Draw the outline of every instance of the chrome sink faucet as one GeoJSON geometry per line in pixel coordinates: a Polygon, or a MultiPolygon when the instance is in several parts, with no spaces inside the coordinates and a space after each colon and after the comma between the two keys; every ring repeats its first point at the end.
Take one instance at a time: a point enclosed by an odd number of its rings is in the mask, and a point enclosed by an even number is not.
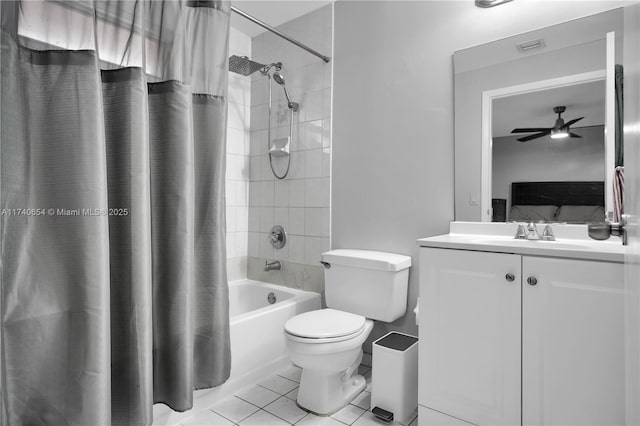
{"type": "Polygon", "coordinates": [[[550,224],[546,224],[544,229],[542,235],[540,235],[534,222],[530,221],[526,226],[523,224],[518,224],[514,238],[517,239],[523,239],[535,241],[536,240],[555,241],[555,236],[554,236],[552,228],[550,224]]]}
{"type": "Polygon", "coordinates": [[[526,239],[529,240],[540,240],[541,238],[537,230],[535,223],[531,222],[530,221],[527,225],[527,230],[526,239]]]}

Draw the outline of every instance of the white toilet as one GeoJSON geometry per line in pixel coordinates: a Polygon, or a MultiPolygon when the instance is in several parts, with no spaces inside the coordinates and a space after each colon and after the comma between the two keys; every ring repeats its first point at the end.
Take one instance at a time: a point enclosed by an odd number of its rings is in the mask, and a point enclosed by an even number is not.
{"type": "Polygon", "coordinates": [[[396,254],[364,250],[339,249],[323,253],[322,258],[325,269],[325,294],[327,308],[304,313],[291,318],[285,323],[285,333],[290,360],[303,369],[297,399],[298,406],[320,415],[329,415],[341,409],[353,400],[366,386],[366,380],[356,372],[362,358],[362,346],[373,328],[373,320],[391,322],[405,314],[407,302],[408,272],[411,265],[411,257],[396,254]]]}

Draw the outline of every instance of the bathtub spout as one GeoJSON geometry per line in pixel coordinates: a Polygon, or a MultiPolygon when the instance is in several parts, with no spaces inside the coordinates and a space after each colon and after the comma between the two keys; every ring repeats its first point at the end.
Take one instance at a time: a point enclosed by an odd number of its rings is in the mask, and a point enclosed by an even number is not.
{"type": "Polygon", "coordinates": [[[264,271],[280,270],[281,269],[281,265],[280,261],[276,260],[270,262],[269,261],[265,261],[264,271]]]}

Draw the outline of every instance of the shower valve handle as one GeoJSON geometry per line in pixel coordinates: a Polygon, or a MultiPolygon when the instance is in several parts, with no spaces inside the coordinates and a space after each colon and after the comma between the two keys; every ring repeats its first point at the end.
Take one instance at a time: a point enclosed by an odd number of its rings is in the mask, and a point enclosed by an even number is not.
{"type": "Polygon", "coordinates": [[[280,249],[284,247],[287,239],[286,232],[283,227],[279,225],[273,226],[269,235],[269,239],[272,246],[276,249],[280,249]]]}

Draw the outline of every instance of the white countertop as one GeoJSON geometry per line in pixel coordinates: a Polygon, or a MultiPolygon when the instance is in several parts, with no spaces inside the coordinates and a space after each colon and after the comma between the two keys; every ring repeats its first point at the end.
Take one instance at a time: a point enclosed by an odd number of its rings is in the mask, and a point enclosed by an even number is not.
{"type": "MultiPolygon", "coordinates": [[[[461,222],[451,222],[449,234],[416,240],[419,246],[424,247],[470,250],[553,257],[594,260],[616,262],[623,262],[625,249],[619,237],[612,237],[602,242],[588,238],[587,225],[551,224],[557,241],[527,240],[514,239],[517,223],[461,222]]],[[[538,230],[541,235],[545,225],[538,224],[538,230]]]]}

